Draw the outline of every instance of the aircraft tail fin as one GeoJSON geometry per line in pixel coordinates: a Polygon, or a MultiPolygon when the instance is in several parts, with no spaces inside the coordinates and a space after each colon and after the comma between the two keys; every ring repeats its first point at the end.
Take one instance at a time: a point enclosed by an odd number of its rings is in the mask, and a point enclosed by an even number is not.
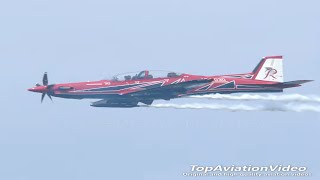
{"type": "Polygon", "coordinates": [[[284,82],[283,73],[283,60],[282,56],[271,56],[269,57],[264,57],[256,67],[253,71],[253,75],[254,75],[253,79],[257,80],[266,81],[278,82],[280,83],[284,82]]]}

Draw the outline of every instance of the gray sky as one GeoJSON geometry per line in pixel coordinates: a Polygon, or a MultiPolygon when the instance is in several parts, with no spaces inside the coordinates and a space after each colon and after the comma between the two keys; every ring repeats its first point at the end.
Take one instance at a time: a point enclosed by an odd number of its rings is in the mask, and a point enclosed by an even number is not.
{"type": "MultiPolygon", "coordinates": [[[[207,75],[250,72],[262,56],[275,55],[285,55],[285,80],[312,79],[317,81],[298,88],[287,90],[285,93],[319,94],[320,24],[319,1],[279,1],[273,0],[263,1],[247,0],[243,1],[181,0],[163,0],[159,1],[141,0],[122,0],[112,1],[102,0],[80,1],[13,0],[0,2],[0,70],[2,77],[1,93],[2,97],[0,128],[0,179],[13,180],[102,179],[142,179],[187,179],[180,174],[189,170],[191,164],[212,165],[248,165],[290,164],[307,166],[313,174],[312,179],[319,179],[320,159],[318,153],[320,149],[318,143],[320,119],[318,113],[251,112],[237,112],[202,110],[187,110],[142,108],[126,109],[102,109],[89,107],[89,100],[67,100],[55,98],[52,104],[47,98],[44,104],[40,104],[40,95],[25,91],[41,80],[44,71],[49,72],[49,83],[56,83],[93,80],[123,72],[150,69],[166,70],[207,75]]],[[[197,100],[187,99],[190,103],[197,100]]]]}

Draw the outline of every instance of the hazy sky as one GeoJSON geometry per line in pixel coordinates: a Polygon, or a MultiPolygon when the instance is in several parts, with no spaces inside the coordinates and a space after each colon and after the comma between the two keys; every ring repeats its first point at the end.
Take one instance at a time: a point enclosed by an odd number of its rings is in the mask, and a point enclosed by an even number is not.
{"type": "MultiPolygon", "coordinates": [[[[0,70],[2,77],[1,90],[2,98],[0,128],[0,179],[11,180],[75,180],[134,179],[140,180],[191,179],[183,177],[181,173],[190,170],[190,165],[196,164],[203,165],[256,165],[287,164],[307,166],[314,175],[310,179],[319,179],[319,134],[320,117],[318,113],[250,112],[238,112],[203,110],[188,110],[141,108],[125,109],[94,108],[89,106],[90,100],[69,100],[54,98],[54,104],[47,100],[40,105],[40,95],[25,90],[40,82],[44,71],[49,72],[49,83],[97,80],[103,77],[123,72],[149,69],[166,70],[207,75],[250,72],[264,55],[283,55],[285,59],[285,80],[312,79],[317,80],[300,88],[288,89],[285,93],[319,94],[320,26],[320,3],[316,1],[269,0],[265,1],[247,0],[242,1],[184,0],[163,0],[159,1],[141,0],[97,0],[85,1],[11,0],[0,2],[0,70]]],[[[189,98],[188,102],[197,101],[189,98]]]]}

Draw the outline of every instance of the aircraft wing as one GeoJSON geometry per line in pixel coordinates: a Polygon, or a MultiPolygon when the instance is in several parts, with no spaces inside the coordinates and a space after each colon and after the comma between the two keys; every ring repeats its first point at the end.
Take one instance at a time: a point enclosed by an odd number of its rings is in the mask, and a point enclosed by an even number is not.
{"type": "Polygon", "coordinates": [[[185,93],[190,89],[212,82],[212,79],[202,79],[198,80],[193,80],[179,83],[175,84],[171,84],[163,86],[150,88],[146,87],[143,88],[146,88],[140,91],[132,92],[124,95],[128,95],[132,97],[139,97],[144,98],[142,97],[150,98],[155,97],[160,98],[158,97],[165,99],[169,99],[185,93]]]}
{"type": "Polygon", "coordinates": [[[92,103],[91,106],[98,107],[137,107],[138,102],[141,102],[145,104],[152,104],[153,100],[157,98],[158,99],[164,99],[168,100],[172,98],[178,97],[178,95],[186,93],[188,90],[198,86],[204,85],[213,81],[210,79],[203,79],[199,80],[195,80],[183,82],[175,84],[171,84],[158,87],[151,86],[149,87],[144,87],[144,89],[139,91],[131,92],[118,96],[120,97],[109,99],[103,99],[99,101],[95,102],[92,103]]]}

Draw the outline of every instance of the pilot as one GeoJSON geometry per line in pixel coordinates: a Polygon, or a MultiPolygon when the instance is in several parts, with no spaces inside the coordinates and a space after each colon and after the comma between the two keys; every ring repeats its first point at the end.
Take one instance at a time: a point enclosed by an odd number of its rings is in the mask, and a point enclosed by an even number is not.
{"type": "Polygon", "coordinates": [[[131,80],[135,80],[138,79],[137,76],[138,78],[137,74],[131,78],[133,79],[131,80]]]}
{"type": "Polygon", "coordinates": [[[167,77],[177,77],[178,76],[175,72],[171,72],[167,74],[167,77]]]}
{"type": "Polygon", "coordinates": [[[127,80],[131,80],[131,76],[129,75],[123,77],[125,78],[123,79],[127,80]]]}
{"type": "Polygon", "coordinates": [[[142,71],[137,75],[137,79],[144,79],[146,75],[146,71],[142,71]]]}

